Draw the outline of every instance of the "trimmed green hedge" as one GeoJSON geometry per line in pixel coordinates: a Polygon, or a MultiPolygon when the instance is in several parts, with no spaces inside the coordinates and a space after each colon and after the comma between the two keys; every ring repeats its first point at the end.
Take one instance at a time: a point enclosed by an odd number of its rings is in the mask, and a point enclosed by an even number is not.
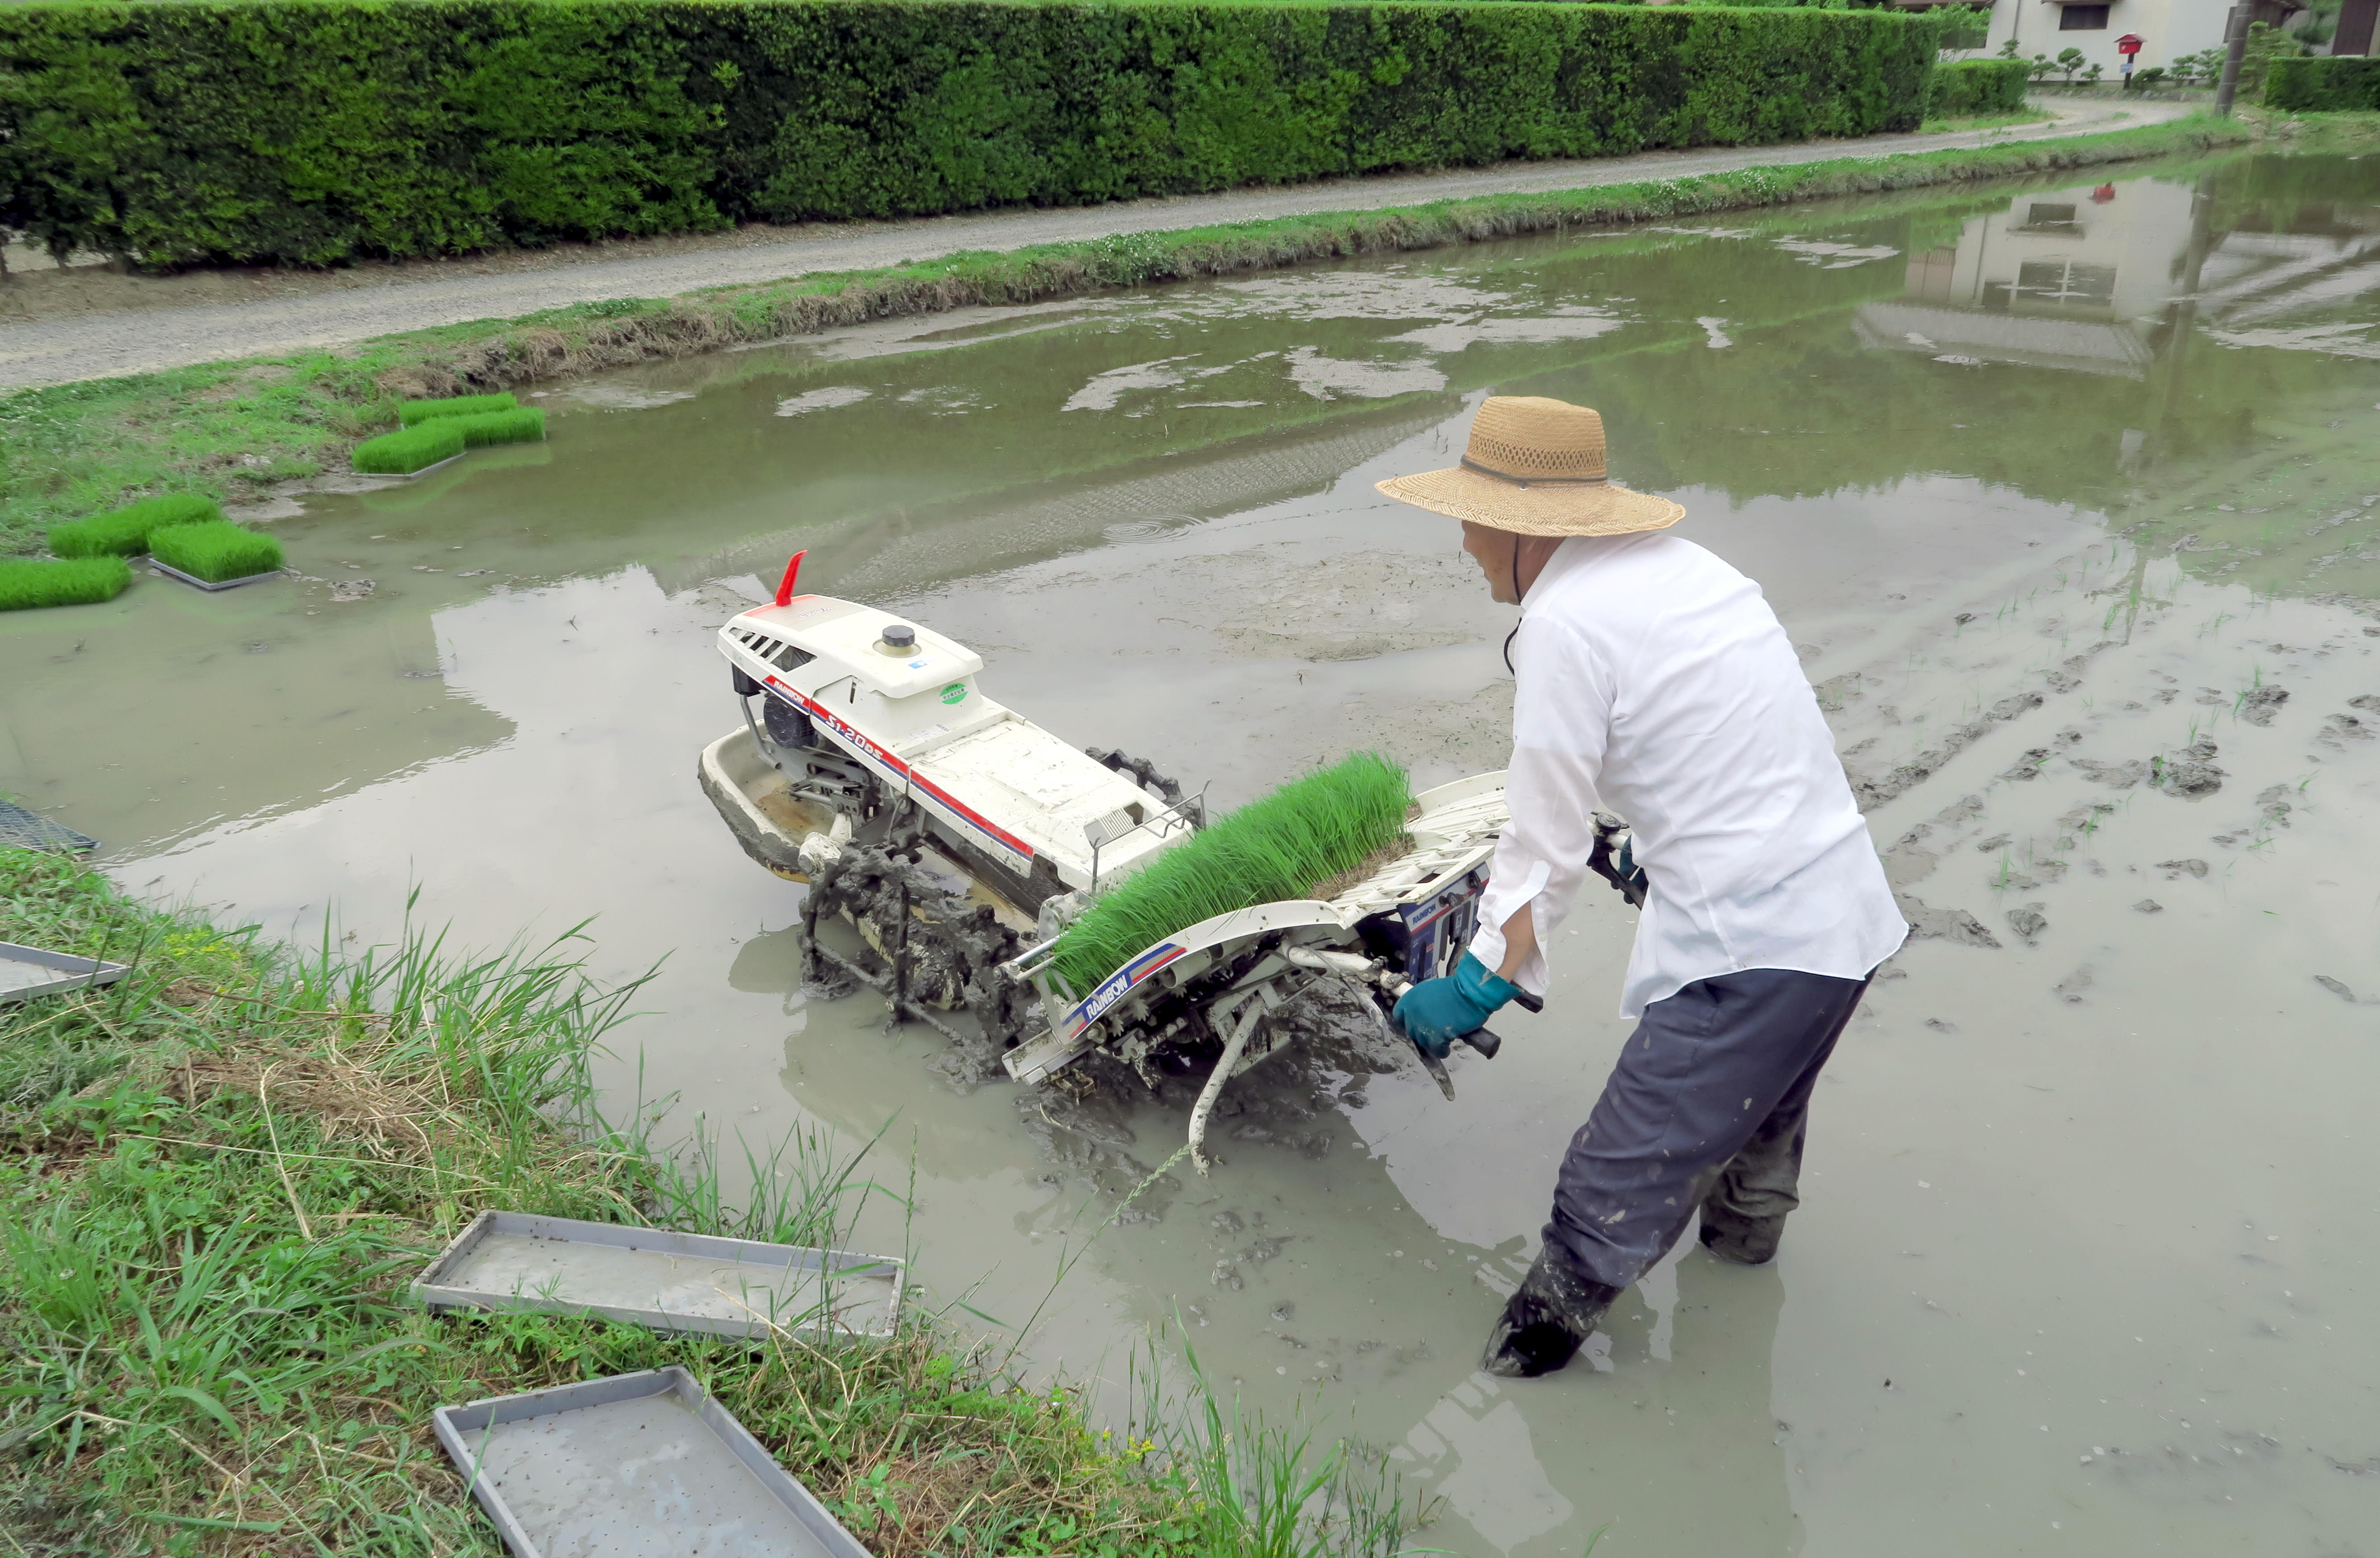
{"type": "Polygon", "coordinates": [[[51,526],[46,538],[51,552],[62,559],[108,555],[126,556],[146,551],[152,532],[167,525],[220,518],[222,510],[213,499],[198,494],[177,493],[140,501],[115,511],[51,526]]]}
{"type": "Polygon", "coordinates": [[[1932,78],[1927,104],[1927,117],[1958,117],[2012,112],[2022,109],[2033,66],[2024,60],[1992,58],[1958,61],[1938,66],[1932,78]]]}
{"type": "Polygon", "coordinates": [[[2380,56],[2338,56],[2335,57],[2277,57],[2270,61],[2262,100],[2267,107],[2291,112],[2380,110],[2380,56]]]}
{"type": "Polygon", "coordinates": [[[509,392],[437,399],[402,401],[399,405],[399,419],[402,427],[410,428],[421,422],[445,417],[468,416],[515,409],[518,405],[515,397],[509,392]]]}
{"type": "Polygon", "coordinates": [[[445,254],[500,244],[723,227],[738,221],[886,217],[1020,203],[1072,204],[1395,169],[1914,129],[1922,119],[1937,31],[1928,21],[1882,11],[1551,4],[1050,4],[956,0],[256,0],[240,3],[0,6],[0,223],[55,249],[88,248],[163,264],[200,261],[334,262],[359,256],[445,254]]]}

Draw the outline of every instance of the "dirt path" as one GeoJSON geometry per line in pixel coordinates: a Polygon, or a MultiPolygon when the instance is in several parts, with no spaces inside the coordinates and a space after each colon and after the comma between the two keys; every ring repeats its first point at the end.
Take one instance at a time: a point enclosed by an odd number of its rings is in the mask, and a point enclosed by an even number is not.
{"type": "Polygon", "coordinates": [[[11,279],[0,288],[0,390],[139,373],[225,358],[329,346],[396,332],[624,296],[664,296],[698,288],[769,282],[816,271],[861,270],[972,249],[1002,249],[1210,223],[1424,203],[1443,199],[1569,188],[1823,161],[1851,154],[1884,155],[2067,136],[2161,122],[2190,112],[2183,103],[2058,103],[2054,121],[2001,130],[1879,136],[1864,139],[1538,162],[1075,208],[1014,210],[893,222],[745,227],[734,233],[504,252],[455,260],[366,264],[335,271],[226,270],[158,278],[123,275],[99,265],[23,270],[31,255],[10,251],[11,279]]]}

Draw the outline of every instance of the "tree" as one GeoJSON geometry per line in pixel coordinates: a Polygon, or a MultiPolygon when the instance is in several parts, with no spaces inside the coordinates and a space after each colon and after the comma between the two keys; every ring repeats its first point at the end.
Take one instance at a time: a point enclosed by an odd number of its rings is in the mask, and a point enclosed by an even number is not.
{"type": "Polygon", "coordinates": [[[2031,59],[2031,79],[2036,83],[2042,81],[2057,66],[2046,53],[2037,53],[2031,59]]]}
{"type": "Polygon", "coordinates": [[[2101,64],[2095,62],[2087,66],[2082,78],[2085,84],[2089,86],[2095,86],[2101,79],[2104,73],[2104,67],[2101,64]]]}
{"type": "Polygon", "coordinates": [[[2077,72],[2084,65],[2084,56],[2081,48],[2070,46],[2062,50],[2056,58],[2055,64],[2062,72],[2066,82],[2070,85],[2077,72]]]}

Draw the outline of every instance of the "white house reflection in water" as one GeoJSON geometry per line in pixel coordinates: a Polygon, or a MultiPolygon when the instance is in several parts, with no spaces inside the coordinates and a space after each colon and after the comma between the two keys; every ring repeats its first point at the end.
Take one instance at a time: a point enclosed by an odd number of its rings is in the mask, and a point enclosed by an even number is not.
{"type": "Polygon", "coordinates": [[[2224,232],[2208,230],[2214,199],[2206,185],[2135,179],[2022,195],[2004,211],[1968,220],[1954,243],[1910,251],[1903,297],[1862,305],[1854,325],[1866,346],[1918,353],[1950,363],[2002,363],[2143,379],[2156,355],[2192,325],[2225,344],[2272,346],[2380,358],[2365,299],[2380,286],[2380,204],[2334,199],[2301,205],[2276,225],[2260,211],[2242,211],[2224,232]]]}

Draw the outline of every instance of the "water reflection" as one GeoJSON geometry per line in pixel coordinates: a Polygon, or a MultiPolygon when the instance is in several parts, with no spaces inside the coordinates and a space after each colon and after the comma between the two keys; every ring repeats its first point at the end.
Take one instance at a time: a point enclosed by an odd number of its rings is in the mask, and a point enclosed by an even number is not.
{"type": "Polygon", "coordinates": [[[2379,1080],[2361,1003],[2380,983],[2370,896],[2334,863],[2370,855],[2372,645],[2350,606],[2380,598],[2370,296],[2380,160],[2245,158],[2093,184],[1911,194],[869,327],[818,341],[662,365],[551,393],[553,441],[372,493],[318,496],[279,527],[305,582],[208,598],[146,584],[111,607],[0,617],[0,764],[64,820],[112,841],[122,875],[306,934],[331,903],[370,936],[417,880],[466,942],[593,915],[605,972],[670,956],[606,1084],[764,1141],[802,1124],[888,1141],[887,1182],[917,1171],[914,1217],[878,1205],[863,1237],[915,1250],[926,1282],[1021,1326],[1059,1262],[1181,1140],[1178,1099],[1071,1107],[1008,1087],[953,1087],[930,1034],[886,1031],[873,997],[811,1002],[794,966],[797,892],[739,857],[690,783],[691,754],[734,719],[706,634],[799,545],[824,588],[890,601],[981,649],[1000,694],[1070,740],[1148,753],[1233,802],[1351,745],[1384,743],[1427,783],[1502,760],[1504,613],[1468,591],[1444,525],[1378,501],[1376,477],[1451,461],[1479,394],[1548,393],[1603,408],[1624,480],[1683,496],[1696,537],[1759,576],[1804,652],[1854,771],[1878,783],[1877,837],[1935,927],[1846,1045],[1815,1114],[1809,1202],[1779,1269],[1746,1274],[1686,1254],[1635,1289],[1588,1371],[1527,1390],[1475,1378],[1473,1349],[1542,1222],[1546,1178],[1626,1031],[1608,1011],[1630,926],[1610,903],[1581,906],[1548,1017],[1460,1079],[1457,1103],[1392,1068],[1278,1062],[1220,1128],[1221,1173],[1161,1180],[1076,1263],[1028,1346],[1087,1368],[1178,1319],[1219,1376],[1270,1407],[1319,1398],[1446,1501],[1423,1545],[1552,1558],[1609,1522],[1609,1553],[1999,1553],[2088,1527],[2100,1551],[2343,1550],[2360,1528],[2348,1466],[2366,1428],[2335,1382],[2380,1372],[2350,1314],[2360,1251],[2380,1237],[2338,1142],[2379,1080]],[[2186,801],[2140,777],[2196,739],[2219,741],[2224,789],[2186,801]],[[2240,1474],[2204,1431],[2214,1411],[2288,1446],[2240,1474]],[[2093,1445],[2174,1444],[2175,1462],[2092,1462],[2093,1445]]]}

